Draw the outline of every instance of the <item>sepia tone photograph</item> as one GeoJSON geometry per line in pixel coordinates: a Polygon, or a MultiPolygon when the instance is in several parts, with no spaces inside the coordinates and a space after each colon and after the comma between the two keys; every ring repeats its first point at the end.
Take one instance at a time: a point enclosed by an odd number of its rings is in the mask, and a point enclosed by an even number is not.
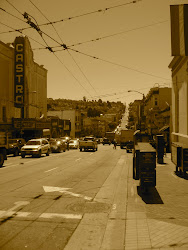
{"type": "Polygon", "coordinates": [[[188,250],[188,0],[52,0],[0,0],[0,250],[166,250],[188,250]]]}

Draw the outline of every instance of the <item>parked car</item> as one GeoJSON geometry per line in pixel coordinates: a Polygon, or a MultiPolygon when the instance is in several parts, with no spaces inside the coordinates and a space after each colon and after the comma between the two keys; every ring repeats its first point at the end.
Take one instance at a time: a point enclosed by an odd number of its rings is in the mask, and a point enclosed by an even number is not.
{"type": "Polygon", "coordinates": [[[21,151],[21,149],[25,144],[26,143],[24,139],[22,138],[16,138],[14,139],[8,139],[8,142],[7,155],[12,154],[15,156],[18,156],[21,151]]]}
{"type": "Polygon", "coordinates": [[[109,144],[110,146],[111,142],[109,139],[110,138],[103,138],[102,144],[105,145],[105,144],[109,144]]]}
{"type": "Polygon", "coordinates": [[[58,153],[62,152],[65,152],[67,148],[67,145],[66,144],[62,139],[58,138],[52,138],[49,140],[51,152],[60,152],[58,153]]]}
{"type": "Polygon", "coordinates": [[[27,142],[21,149],[21,157],[24,158],[26,154],[27,155],[32,155],[32,157],[34,156],[41,157],[42,154],[46,154],[46,156],[49,156],[50,150],[50,145],[48,141],[45,139],[42,138],[38,139],[32,139],[27,142]]]}
{"type": "Polygon", "coordinates": [[[74,140],[70,140],[69,143],[69,149],[78,149],[79,147],[79,140],[75,139],[74,140]]]}

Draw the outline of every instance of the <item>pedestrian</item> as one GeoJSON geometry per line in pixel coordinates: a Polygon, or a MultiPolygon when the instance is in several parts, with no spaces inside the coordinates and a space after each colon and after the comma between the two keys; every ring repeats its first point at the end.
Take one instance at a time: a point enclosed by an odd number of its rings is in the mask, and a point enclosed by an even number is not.
{"type": "Polygon", "coordinates": [[[117,143],[115,139],[114,140],[113,144],[114,144],[113,148],[116,149],[117,143]]]}

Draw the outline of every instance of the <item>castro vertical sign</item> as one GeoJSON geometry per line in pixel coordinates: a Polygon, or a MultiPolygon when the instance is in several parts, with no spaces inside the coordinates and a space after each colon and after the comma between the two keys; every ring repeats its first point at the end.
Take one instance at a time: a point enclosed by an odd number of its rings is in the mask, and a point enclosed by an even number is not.
{"type": "Polygon", "coordinates": [[[19,108],[24,107],[24,44],[24,37],[16,37],[15,42],[15,68],[14,72],[15,76],[14,85],[14,106],[19,108]]]}

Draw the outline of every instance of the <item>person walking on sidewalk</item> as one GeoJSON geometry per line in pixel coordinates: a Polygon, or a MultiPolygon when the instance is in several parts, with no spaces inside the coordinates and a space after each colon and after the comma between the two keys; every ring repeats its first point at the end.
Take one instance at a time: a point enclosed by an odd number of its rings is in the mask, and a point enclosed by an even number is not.
{"type": "Polygon", "coordinates": [[[113,148],[116,149],[117,143],[117,142],[114,138],[113,144],[114,144],[113,148]]]}

